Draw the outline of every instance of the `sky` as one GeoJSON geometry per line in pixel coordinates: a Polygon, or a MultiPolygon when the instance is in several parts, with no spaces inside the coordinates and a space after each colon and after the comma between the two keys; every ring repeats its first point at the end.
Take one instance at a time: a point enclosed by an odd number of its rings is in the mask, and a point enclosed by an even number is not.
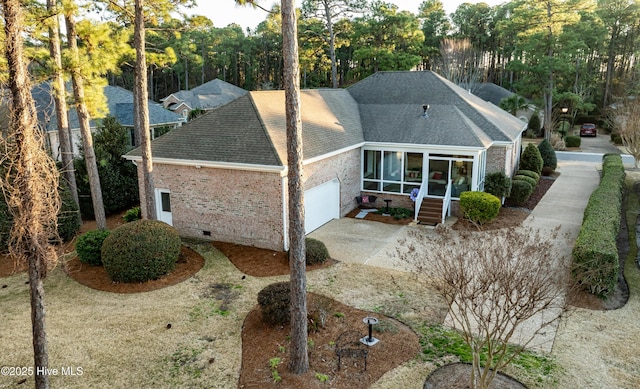
{"type": "MultiPolygon", "coordinates": [[[[265,12],[259,9],[253,9],[250,7],[241,7],[235,6],[235,0],[196,0],[200,6],[187,10],[187,15],[202,15],[207,17],[214,22],[214,27],[222,28],[232,23],[237,23],[245,29],[249,26],[252,30],[261,22],[265,20],[266,16],[265,12]]],[[[492,6],[506,2],[508,0],[442,0],[447,14],[454,12],[457,7],[464,2],[471,3],[475,3],[484,2],[492,6]]],[[[407,10],[413,13],[417,13],[419,6],[423,0],[385,0],[388,2],[396,4],[400,10],[407,10]]],[[[273,0],[263,0],[259,3],[269,10],[272,5],[280,2],[273,0]]],[[[300,6],[301,0],[296,0],[296,6],[300,6]]]]}

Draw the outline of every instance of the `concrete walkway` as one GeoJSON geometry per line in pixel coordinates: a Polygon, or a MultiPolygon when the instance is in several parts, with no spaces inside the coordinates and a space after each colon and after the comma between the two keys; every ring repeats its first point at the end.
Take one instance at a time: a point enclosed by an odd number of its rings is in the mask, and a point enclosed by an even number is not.
{"type": "MultiPolygon", "coordinates": [[[[364,264],[388,268],[403,269],[401,265],[395,263],[395,252],[399,241],[407,237],[408,231],[412,229],[427,229],[431,227],[419,226],[401,226],[350,218],[342,218],[328,223],[313,232],[309,236],[324,242],[335,259],[346,262],[364,264]]],[[[561,232],[567,233],[567,240],[575,240],[582,221],[584,209],[591,194],[599,182],[599,169],[602,164],[585,162],[564,161],[559,163],[558,170],[561,174],[525,222],[530,226],[544,230],[549,230],[561,225],[561,232]]],[[[570,252],[573,245],[567,242],[566,246],[570,252]]]]}
{"type": "MultiPolygon", "coordinates": [[[[571,261],[571,252],[582,222],[584,210],[594,189],[598,186],[600,163],[577,161],[560,161],[557,169],[561,174],[523,224],[545,232],[560,226],[560,235],[556,242],[557,253],[561,262],[571,261]]],[[[332,257],[341,261],[406,271],[405,265],[398,262],[396,251],[403,241],[410,238],[409,233],[413,229],[429,230],[433,227],[419,226],[400,226],[349,218],[332,221],[312,233],[310,237],[321,240],[327,245],[332,257]]],[[[559,322],[548,327],[531,342],[530,347],[547,352],[551,351],[559,322]]],[[[511,340],[528,339],[540,327],[539,322],[544,319],[542,316],[533,318],[521,327],[522,332],[511,340]]],[[[445,325],[454,326],[450,313],[445,320],[445,325]]],[[[558,312],[543,312],[543,316],[560,314],[558,312]]]]}

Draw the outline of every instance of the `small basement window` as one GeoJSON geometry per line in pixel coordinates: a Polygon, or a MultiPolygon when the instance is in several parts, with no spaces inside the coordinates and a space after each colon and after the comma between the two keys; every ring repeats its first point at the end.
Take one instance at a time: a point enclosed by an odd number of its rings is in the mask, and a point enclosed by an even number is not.
{"type": "Polygon", "coordinates": [[[203,231],[203,235],[206,236],[211,236],[211,231],[203,231]]]}

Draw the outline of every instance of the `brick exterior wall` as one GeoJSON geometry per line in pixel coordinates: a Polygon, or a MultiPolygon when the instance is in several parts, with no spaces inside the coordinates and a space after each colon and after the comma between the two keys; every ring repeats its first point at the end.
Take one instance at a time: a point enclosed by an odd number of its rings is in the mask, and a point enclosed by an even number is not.
{"type": "Polygon", "coordinates": [[[358,206],[354,198],[360,195],[360,165],[361,149],[357,148],[347,152],[309,164],[304,166],[304,189],[309,189],[333,179],[337,178],[340,183],[340,217],[344,216],[358,206]]]}
{"type": "MultiPolygon", "coordinates": [[[[489,173],[499,171],[505,171],[506,163],[506,154],[507,152],[505,146],[492,146],[487,150],[486,159],[486,173],[489,173]]],[[[510,172],[505,172],[508,174],[510,172]]]]}
{"type": "Polygon", "coordinates": [[[239,170],[167,165],[155,163],[153,176],[155,188],[166,189],[171,192],[171,201],[173,225],[181,236],[224,241],[276,250],[283,250],[282,191],[282,180],[278,173],[255,172],[239,170]],[[211,231],[211,236],[205,236],[203,231],[211,231]]]}

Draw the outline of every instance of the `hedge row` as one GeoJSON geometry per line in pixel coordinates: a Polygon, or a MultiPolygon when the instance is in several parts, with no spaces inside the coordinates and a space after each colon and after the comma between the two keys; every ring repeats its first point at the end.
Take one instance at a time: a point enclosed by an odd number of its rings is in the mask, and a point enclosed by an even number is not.
{"type": "Polygon", "coordinates": [[[622,195],[625,173],[620,154],[605,154],[603,158],[603,167],[601,180],[599,186],[591,195],[584,213],[584,219],[573,250],[573,264],[572,273],[577,282],[591,293],[606,298],[614,289],[617,282],[619,269],[619,260],[616,242],[621,221],[622,195]]]}

